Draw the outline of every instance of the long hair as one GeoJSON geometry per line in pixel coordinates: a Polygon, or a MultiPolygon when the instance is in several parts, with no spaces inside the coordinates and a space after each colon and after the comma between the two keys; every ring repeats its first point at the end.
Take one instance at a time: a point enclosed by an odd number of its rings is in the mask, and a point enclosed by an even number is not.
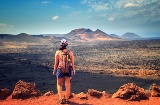
{"type": "Polygon", "coordinates": [[[59,50],[62,50],[67,49],[66,46],[61,46],[60,45],[59,50]]]}

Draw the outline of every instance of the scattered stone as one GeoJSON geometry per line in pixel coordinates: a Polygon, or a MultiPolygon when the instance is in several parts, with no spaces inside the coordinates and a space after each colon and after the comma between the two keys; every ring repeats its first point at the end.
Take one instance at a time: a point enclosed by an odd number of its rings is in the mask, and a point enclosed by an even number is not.
{"type": "Polygon", "coordinates": [[[151,96],[152,97],[160,97],[160,90],[158,86],[154,83],[153,82],[151,89],[152,87],[151,96]]]}
{"type": "Polygon", "coordinates": [[[106,93],[106,91],[102,91],[102,95],[105,96],[109,97],[109,94],[106,93]]]}
{"type": "Polygon", "coordinates": [[[47,96],[54,95],[54,92],[53,91],[49,91],[47,92],[42,96],[47,96]]]}
{"type": "Polygon", "coordinates": [[[147,97],[151,97],[151,90],[145,90],[145,93],[147,97]]]}
{"type": "Polygon", "coordinates": [[[102,96],[103,96],[104,92],[102,92],[92,89],[88,89],[88,92],[87,93],[91,96],[97,97],[98,98],[102,96]]]}
{"type": "Polygon", "coordinates": [[[129,101],[138,101],[148,99],[148,98],[145,93],[144,89],[137,86],[136,84],[132,83],[127,83],[129,84],[124,84],[124,85],[120,87],[118,91],[112,95],[112,98],[116,98],[127,99],[129,101]]]}
{"type": "Polygon", "coordinates": [[[5,88],[4,89],[0,89],[0,100],[5,100],[9,95],[10,97],[11,93],[9,89],[5,88]]]}
{"type": "Polygon", "coordinates": [[[36,85],[34,84],[25,82],[21,80],[19,80],[16,84],[13,91],[12,95],[12,99],[24,99],[32,97],[36,97],[41,96],[41,92],[40,91],[36,89],[36,85]]]}
{"type": "Polygon", "coordinates": [[[74,93],[70,93],[69,99],[73,98],[75,95],[74,93]]]}
{"type": "Polygon", "coordinates": [[[82,92],[80,93],[75,96],[81,99],[88,99],[87,95],[82,92]]]}

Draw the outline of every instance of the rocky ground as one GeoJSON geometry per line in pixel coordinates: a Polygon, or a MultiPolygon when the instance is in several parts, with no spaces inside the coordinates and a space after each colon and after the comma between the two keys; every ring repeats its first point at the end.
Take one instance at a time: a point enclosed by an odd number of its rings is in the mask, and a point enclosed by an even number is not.
{"type": "MultiPolygon", "coordinates": [[[[152,90],[150,91],[146,91],[142,88],[133,83],[127,83],[129,84],[125,84],[119,88],[119,90],[113,94],[109,94],[104,91],[102,92],[92,89],[88,89],[88,92],[86,93],[82,92],[77,94],[72,93],[70,97],[70,104],[68,105],[99,105],[97,104],[104,105],[160,105],[160,91],[159,87],[155,84],[152,85],[152,90]]],[[[58,95],[56,93],[55,95],[53,91],[46,92],[46,93],[42,95],[39,90],[36,89],[36,85],[31,83],[27,83],[23,81],[20,80],[20,81],[16,83],[14,90],[10,96],[5,99],[1,100],[0,103],[2,105],[32,105],[30,104],[39,105],[59,105],[58,99],[58,95]]],[[[6,95],[2,93],[8,93],[4,91],[9,91],[6,89],[0,91],[0,98],[3,98],[1,97],[6,95]]],[[[65,94],[65,92],[62,93],[65,94]]]]}
{"type": "MultiPolygon", "coordinates": [[[[160,40],[155,41],[125,41],[115,42],[83,43],[79,43],[78,45],[73,43],[70,44],[69,49],[73,50],[76,59],[75,63],[76,67],[76,76],[73,77],[71,82],[72,92],[76,94],[70,99],[72,105],[98,105],[96,104],[105,105],[153,105],[159,105],[160,101],[159,97],[149,97],[148,100],[133,101],[129,101],[117,98],[110,98],[123,84],[134,83],[146,90],[150,89],[150,86],[154,83],[160,85],[159,78],[160,80],[160,66],[159,62],[160,54],[160,40]],[[87,99],[80,99],[77,95],[83,91],[86,95],[88,89],[95,89],[100,91],[104,91],[109,95],[96,98],[89,95],[87,99]]],[[[28,105],[32,104],[37,105],[58,105],[58,98],[56,88],[56,78],[52,75],[54,56],[55,51],[58,49],[58,45],[48,44],[22,43],[2,43],[0,49],[0,89],[9,88],[11,92],[14,90],[14,86],[20,79],[27,82],[36,83],[37,88],[41,91],[42,95],[48,91],[53,91],[54,94],[48,96],[44,96],[34,97],[25,99],[12,99],[11,95],[6,100],[0,101],[0,105],[28,105]]]]}
{"type": "MultiPolygon", "coordinates": [[[[91,97],[88,98],[88,100],[84,99],[80,99],[76,97],[74,97],[69,100],[71,101],[70,105],[160,105],[160,98],[154,97],[150,97],[149,100],[134,101],[130,101],[119,99],[118,98],[114,99],[106,97],[97,98],[91,97]]],[[[9,98],[4,101],[1,101],[0,104],[3,105],[61,105],[58,103],[58,99],[57,95],[53,95],[49,96],[43,96],[35,98],[25,99],[27,100],[23,100],[13,99],[15,100],[9,99],[9,98]]]]}
{"type": "MultiPolygon", "coordinates": [[[[126,83],[132,82],[148,90],[150,86],[153,83],[160,85],[159,79],[160,77],[160,49],[159,51],[160,44],[160,40],[152,40],[150,41],[115,41],[91,43],[83,42],[79,42],[75,44],[74,42],[69,42],[68,48],[74,52],[75,58],[75,67],[77,72],[75,77],[73,77],[72,82],[72,91],[75,93],[86,92],[88,88],[93,88],[101,91],[105,90],[108,93],[113,93],[122,85],[126,83]]],[[[34,43],[20,42],[22,43],[16,42],[1,42],[0,53],[0,88],[8,88],[12,91],[14,85],[18,80],[22,80],[35,83],[42,93],[52,90],[56,93],[56,78],[52,74],[54,58],[55,51],[58,49],[59,45],[58,43],[34,43]]]]}

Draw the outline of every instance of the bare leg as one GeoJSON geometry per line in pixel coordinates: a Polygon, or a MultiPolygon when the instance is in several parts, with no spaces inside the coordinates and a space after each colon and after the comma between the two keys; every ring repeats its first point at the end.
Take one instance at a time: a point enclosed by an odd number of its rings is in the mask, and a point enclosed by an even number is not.
{"type": "Polygon", "coordinates": [[[62,96],[62,86],[64,78],[57,78],[57,89],[59,97],[59,99],[60,99],[64,98],[62,96]]]}
{"type": "Polygon", "coordinates": [[[65,76],[65,85],[66,89],[65,96],[66,100],[68,100],[70,95],[70,77],[65,76]]]}

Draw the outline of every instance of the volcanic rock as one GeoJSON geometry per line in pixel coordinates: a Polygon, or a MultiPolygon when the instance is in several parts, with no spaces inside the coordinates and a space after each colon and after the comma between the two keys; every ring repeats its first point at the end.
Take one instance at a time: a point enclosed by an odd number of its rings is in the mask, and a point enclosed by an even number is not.
{"type": "Polygon", "coordinates": [[[124,84],[124,85],[120,87],[118,91],[112,95],[112,98],[117,98],[126,99],[130,101],[138,101],[148,99],[148,98],[145,93],[144,89],[137,86],[136,84],[132,83],[127,83],[129,84],[124,84]]]}
{"type": "Polygon", "coordinates": [[[40,91],[36,89],[36,85],[34,84],[25,82],[21,80],[19,80],[16,84],[12,94],[12,99],[24,99],[28,98],[33,97],[41,96],[41,92],[40,91]]]}
{"type": "Polygon", "coordinates": [[[5,88],[4,89],[0,89],[0,100],[5,100],[11,93],[9,89],[5,88]]]}
{"type": "Polygon", "coordinates": [[[87,95],[82,92],[80,93],[75,96],[81,99],[88,99],[87,95]]]}
{"type": "Polygon", "coordinates": [[[160,90],[158,86],[154,83],[152,85],[151,97],[160,97],[160,90]]]}
{"type": "Polygon", "coordinates": [[[42,96],[47,96],[54,95],[54,92],[53,91],[49,91],[47,92],[42,96]]]}
{"type": "Polygon", "coordinates": [[[92,89],[88,89],[88,92],[87,93],[91,96],[93,96],[98,98],[104,95],[106,95],[106,92],[102,92],[92,89]]]}

